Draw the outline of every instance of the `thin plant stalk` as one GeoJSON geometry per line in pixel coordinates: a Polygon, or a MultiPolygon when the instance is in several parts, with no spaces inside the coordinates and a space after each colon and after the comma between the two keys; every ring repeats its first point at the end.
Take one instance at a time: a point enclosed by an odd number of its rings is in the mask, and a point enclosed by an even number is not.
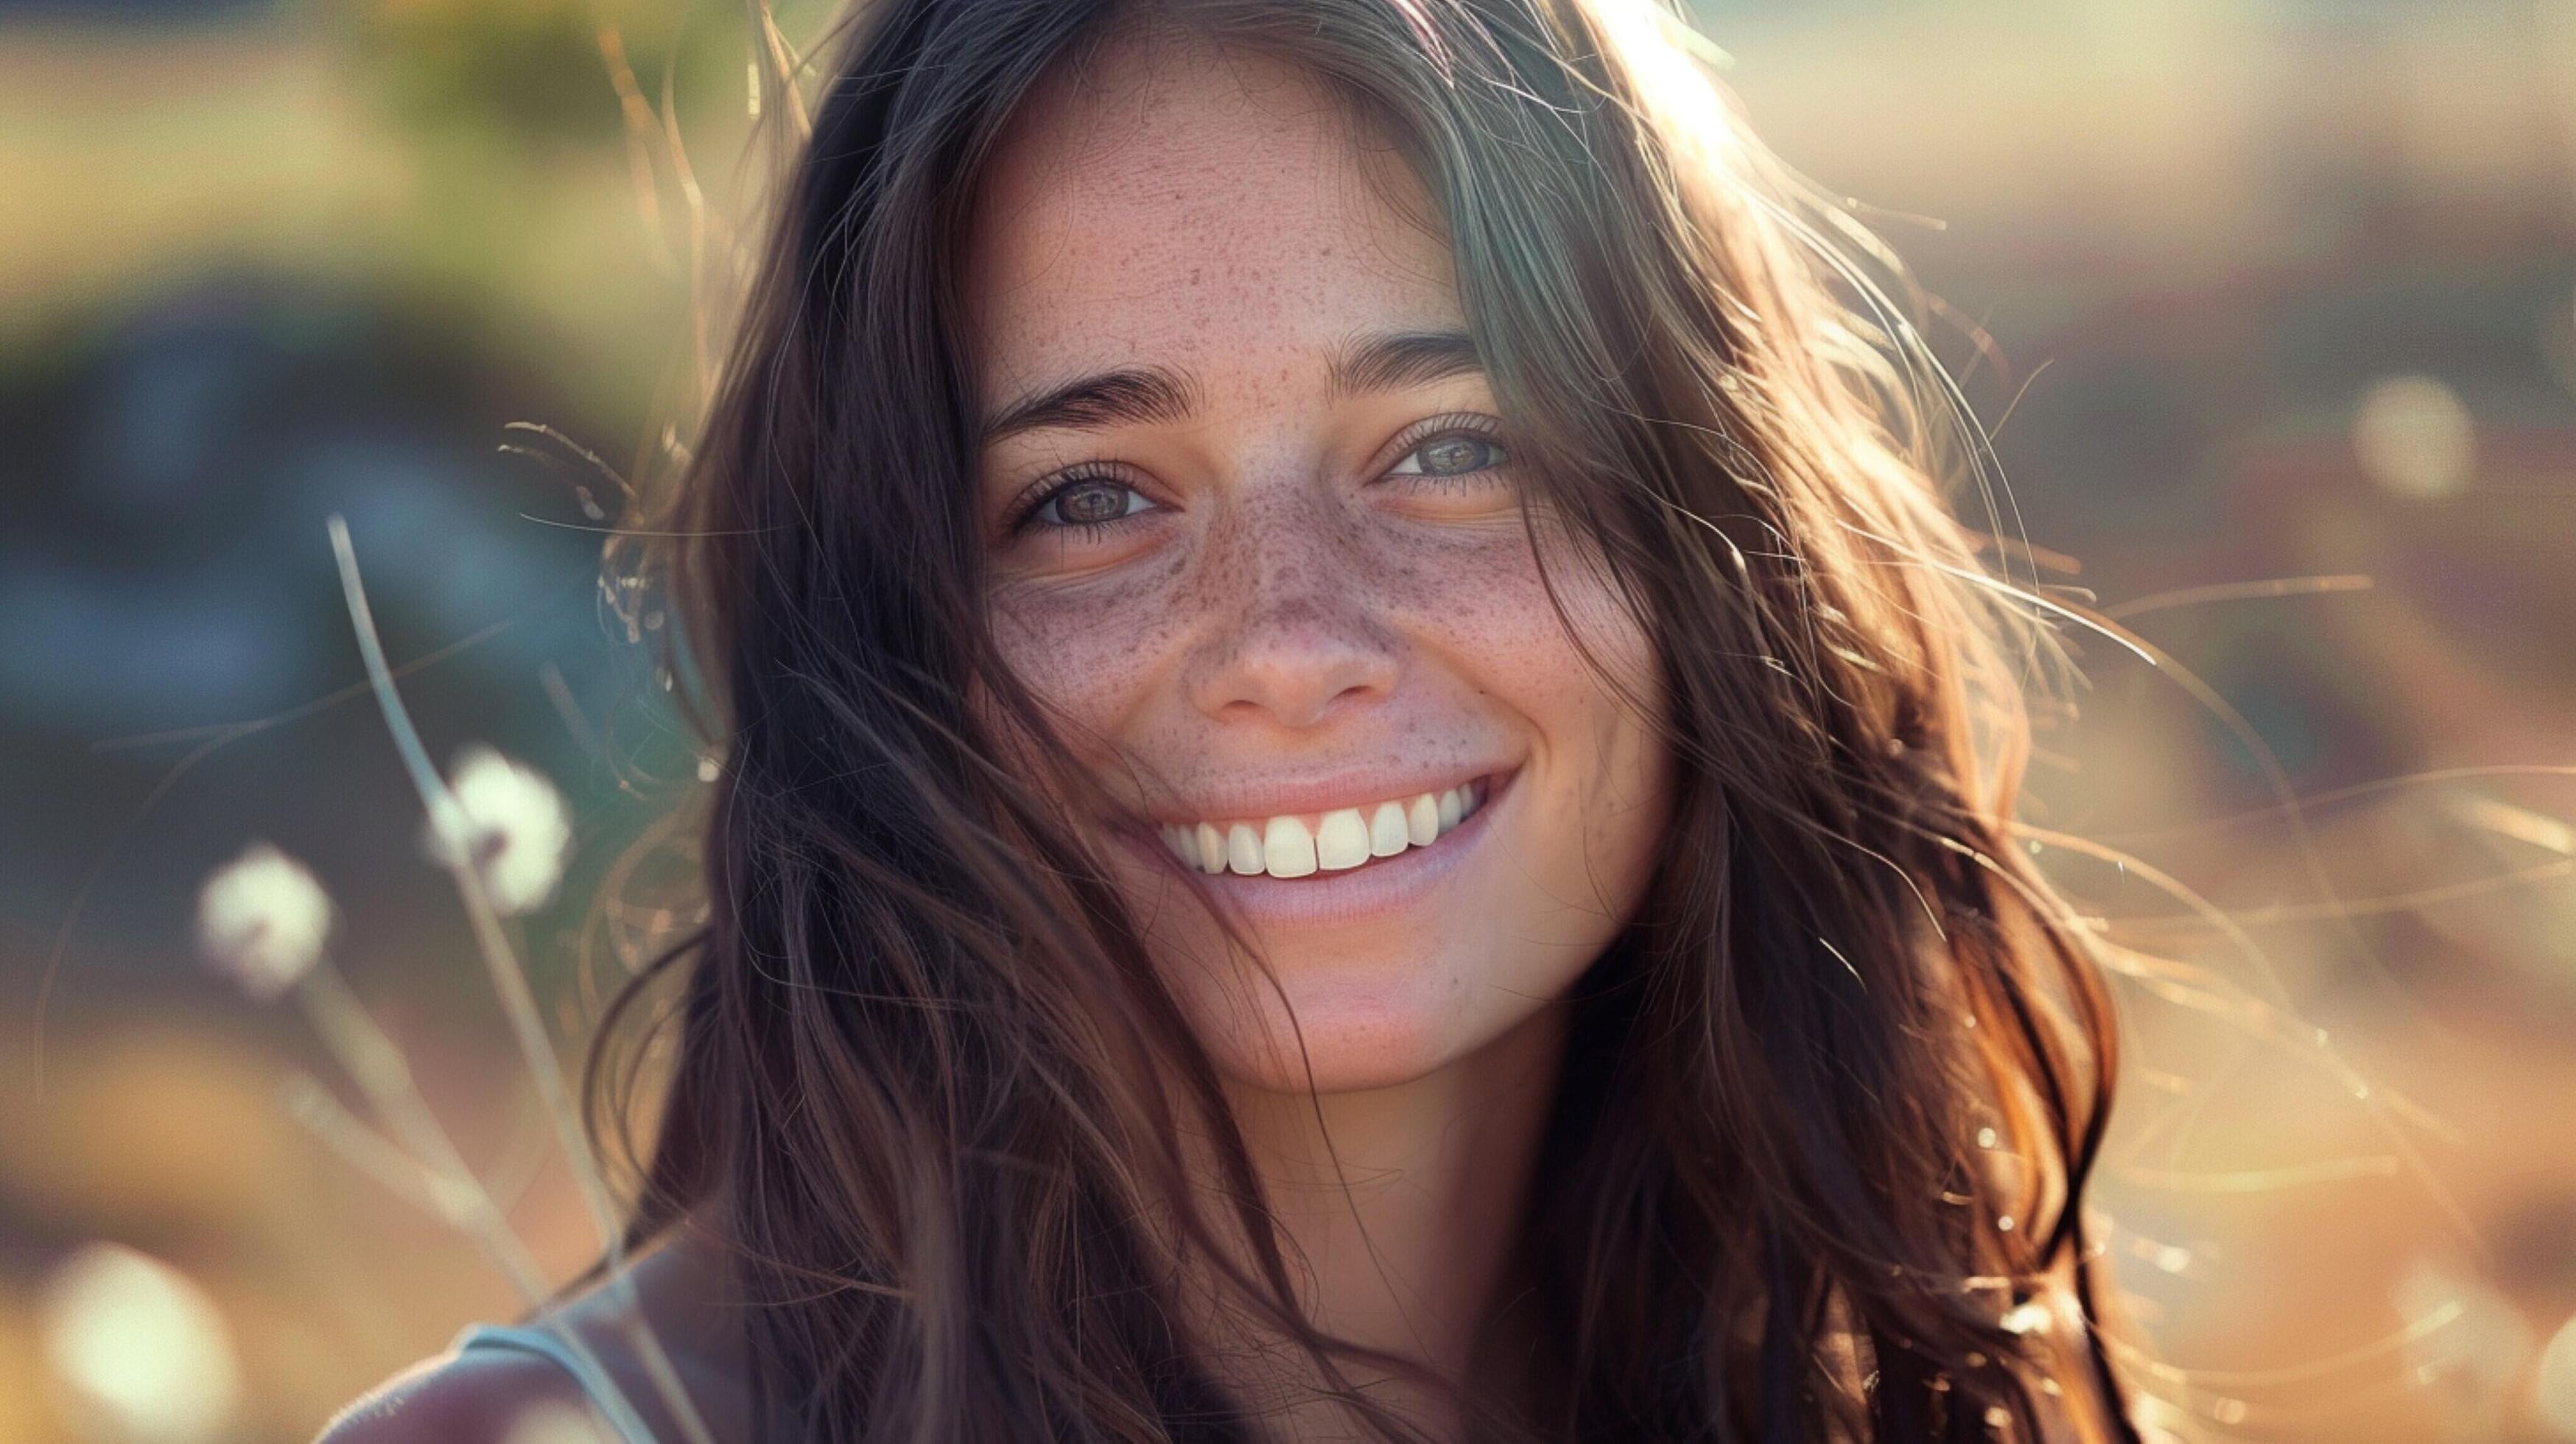
{"type": "Polygon", "coordinates": [[[442,1181],[434,1177],[430,1169],[347,1108],[316,1079],[300,1071],[291,1073],[277,1089],[277,1099],[289,1116],[356,1171],[423,1210],[462,1228],[464,1224],[442,1181]]]}
{"type": "MultiPolygon", "coordinates": [[[[649,1378],[692,1444],[715,1444],[640,1305],[626,1270],[622,1231],[562,1078],[561,1065],[525,975],[466,847],[446,844],[437,850],[457,887],[487,969],[601,1240],[609,1265],[608,1285],[623,1306],[618,1319],[649,1378]]],[[[345,520],[335,513],[327,522],[347,606],[369,678],[397,748],[436,829],[451,829],[462,810],[432,763],[399,696],[372,617],[345,520]]]]}
{"type": "MultiPolygon", "coordinates": [[[[316,1131],[347,1153],[359,1141],[395,1156],[366,1165],[367,1171],[383,1178],[396,1159],[426,1174],[426,1193],[439,1212],[480,1246],[532,1308],[544,1304],[548,1292],[542,1272],[426,1103],[402,1051],[373,1019],[326,955],[292,989],[311,1023],[398,1140],[399,1147],[381,1140],[353,1120],[335,1117],[338,1130],[317,1123],[316,1131]]],[[[621,1431],[644,1426],[633,1405],[589,1346],[562,1321],[548,1318],[542,1324],[587,1366],[612,1395],[602,1401],[621,1431]]],[[[317,1086],[305,1107],[336,1107],[317,1086]]]]}

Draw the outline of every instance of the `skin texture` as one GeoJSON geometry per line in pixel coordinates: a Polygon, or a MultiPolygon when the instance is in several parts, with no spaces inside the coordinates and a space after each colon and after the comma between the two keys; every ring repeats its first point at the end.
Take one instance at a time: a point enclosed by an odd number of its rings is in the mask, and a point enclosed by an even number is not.
{"type": "MultiPolygon", "coordinates": [[[[1219,1063],[1318,1324],[1465,1377],[1498,1296],[1564,1046],[1562,997],[1632,912],[1658,855],[1671,763],[1659,739],[1591,674],[1549,596],[1514,497],[1507,432],[1444,454],[1487,463],[1474,475],[1404,481],[1466,422],[1501,419],[1481,373],[1336,399],[1327,358],[1368,332],[1464,329],[1445,239],[1413,218],[1436,214],[1417,184],[1299,73],[1247,55],[1130,40],[1031,97],[987,172],[964,280],[977,322],[982,392],[997,405],[1091,373],[1153,363],[1194,376],[1196,409],[1185,421],[1025,433],[986,451],[977,496],[992,533],[995,623],[1013,670],[1059,711],[1082,758],[1135,804],[1186,802],[1218,788],[1362,767],[1427,778],[1517,766],[1472,857],[1424,903],[1396,917],[1255,933],[1280,989],[1225,941],[1179,877],[1138,856],[1118,864],[1155,958],[1219,1063]],[[1087,541],[1044,529],[1002,536],[1006,513],[1033,485],[1098,461],[1126,522],[1087,541]]],[[[579,1403],[569,1379],[542,1359],[489,1355],[425,1362],[345,1411],[327,1444],[501,1439],[528,1406],[579,1403]]],[[[706,1299],[713,1264],[685,1240],[638,1265],[646,1306],[723,1438],[741,1437],[740,1336],[706,1299]]],[[[1598,574],[1540,514],[1549,577],[1594,657],[1654,697],[1653,651],[1598,574]]],[[[1314,1386],[1213,1316],[1209,1334],[1244,1346],[1229,1369],[1285,1438],[1343,1437],[1344,1420],[1296,1397],[1314,1386]]],[[[650,1390],[594,1301],[569,1313],[650,1409],[650,1390]]],[[[1441,1428],[1437,1407],[1399,1386],[1376,1393],[1441,1428]]],[[[1053,519],[1081,514],[1067,493],[1053,519]]]]}
{"type": "MultiPolygon", "coordinates": [[[[1364,766],[1429,780],[1488,765],[1519,767],[1472,865],[1409,915],[1345,925],[1309,924],[1259,937],[1294,1009],[1317,1090],[1332,1093],[1407,1084],[1493,1043],[1558,998],[1617,931],[1649,874],[1663,823],[1663,747],[1587,670],[1541,581],[1507,464],[1457,477],[1388,474],[1429,467],[1418,422],[1501,419],[1482,373],[1336,401],[1328,361],[1352,337],[1378,331],[1464,329],[1445,240],[1405,217],[1433,212],[1410,177],[1372,152],[1301,73],[1254,58],[1168,44],[1115,51],[1080,79],[1061,79],[1025,107],[989,173],[965,279],[980,338],[983,393],[997,404],[1103,370],[1160,365],[1196,378],[1197,406],[1187,420],[1028,432],[985,449],[980,500],[995,531],[1015,498],[1071,466],[1106,475],[994,549],[996,623],[1012,670],[1062,711],[1088,761],[1131,801],[1194,817],[1217,789],[1364,766]],[[1123,518],[1092,536],[1061,524],[1083,508],[1123,518]]],[[[1177,881],[1139,864],[1124,879],[1168,974],[1230,1076],[1252,1087],[1297,1092],[1306,1079],[1277,997],[1221,953],[1219,936],[1177,881]]],[[[1652,680],[1651,646],[1567,545],[1548,558],[1564,599],[1599,656],[1634,681],[1652,680]]],[[[1444,458],[1503,456],[1471,438],[1444,458]]]]}
{"type": "MultiPolygon", "coordinates": [[[[1076,753],[1128,803],[1157,817],[1231,817],[1198,804],[1222,790],[1363,766],[1423,779],[1517,766],[1465,860],[1427,899],[1376,920],[1252,929],[1278,986],[1226,942],[1180,875],[1112,848],[1156,961],[1219,1065],[1320,1324],[1465,1375],[1497,1296],[1564,1047],[1564,996],[1632,912],[1658,856],[1671,763],[1664,743],[1588,670],[1544,583],[1508,465],[1509,430],[1431,455],[1459,421],[1502,421],[1482,371],[1374,394],[1336,396],[1330,359],[1355,337],[1386,330],[1464,330],[1448,247],[1420,184],[1297,69],[1164,37],[1119,42],[1081,73],[1058,72],[1021,110],[986,175],[965,275],[987,413],[1091,373],[1154,366],[1187,374],[1193,406],[1187,417],[1017,434],[985,447],[977,491],[991,543],[994,622],[1009,666],[1057,711],[1076,753]],[[1071,469],[1102,477],[1012,533],[1019,508],[1071,469]],[[1121,519],[1089,534],[1065,525],[1086,516],[1121,519]]],[[[1596,658],[1660,706],[1651,641],[1614,603],[1607,582],[1540,512],[1538,539],[1560,599],[1596,658]]]]}

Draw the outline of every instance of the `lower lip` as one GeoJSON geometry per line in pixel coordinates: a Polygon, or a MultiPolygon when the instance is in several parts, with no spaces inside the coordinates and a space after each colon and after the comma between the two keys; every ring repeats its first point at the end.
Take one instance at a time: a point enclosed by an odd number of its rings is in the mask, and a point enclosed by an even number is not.
{"type": "Polygon", "coordinates": [[[1347,869],[1282,880],[1264,874],[1210,873],[1183,867],[1166,845],[1150,832],[1129,831],[1121,834],[1133,849],[1167,871],[1207,886],[1212,894],[1238,908],[1245,921],[1263,927],[1327,927],[1380,919],[1421,905],[1472,858],[1486,837],[1488,821],[1512,792],[1518,768],[1485,778],[1487,797],[1473,814],[1429,845],[1347,869]]]}

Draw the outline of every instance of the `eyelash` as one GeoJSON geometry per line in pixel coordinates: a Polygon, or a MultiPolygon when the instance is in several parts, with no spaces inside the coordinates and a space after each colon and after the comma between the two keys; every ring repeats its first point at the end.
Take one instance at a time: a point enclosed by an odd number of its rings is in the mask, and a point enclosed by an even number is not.
{"type": "MultiPolygon", "coordinates": [[[[1079,485],[1108,482],[1136,491],[1116,473],[1099,463],[1084,463],[1036,485],[1028,499],[1014,510],[1006,528],[1014,536],[1033,530],[1053,530],[1085,541],[1147,514],[1133,510],[1117,517],[1093,521],[1038,523],[1036,514],[1079,485]]],[[[1397,444],[1404,448],[1396,460],[1400,464],[1436,442],[1463,436],[1486,441],[1505,459],[1462,473],[1401,473],[1408,477],[1447,484],[1503,469],[1509,465],[1510,449],[1498,439],[1500,423],[1491,417],[1468,413],[1434,417],[1416,424],[1397,444]]]]}

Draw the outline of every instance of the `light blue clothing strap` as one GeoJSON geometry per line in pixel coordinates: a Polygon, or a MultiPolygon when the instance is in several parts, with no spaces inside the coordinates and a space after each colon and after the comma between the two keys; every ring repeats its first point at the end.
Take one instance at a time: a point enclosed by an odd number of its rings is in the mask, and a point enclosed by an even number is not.
{"type": "Polygon", "coordinates": [[[547,1357],[571,1375],[625,1444],[659,1444],[659,1440],[618,1388],[596,1365],[566,1345],[562,1337],[549,1329],[474,1323],[461,1330],[450,1347],[459,1353],[476,1348],[511,1349],[547,1357]]]}

